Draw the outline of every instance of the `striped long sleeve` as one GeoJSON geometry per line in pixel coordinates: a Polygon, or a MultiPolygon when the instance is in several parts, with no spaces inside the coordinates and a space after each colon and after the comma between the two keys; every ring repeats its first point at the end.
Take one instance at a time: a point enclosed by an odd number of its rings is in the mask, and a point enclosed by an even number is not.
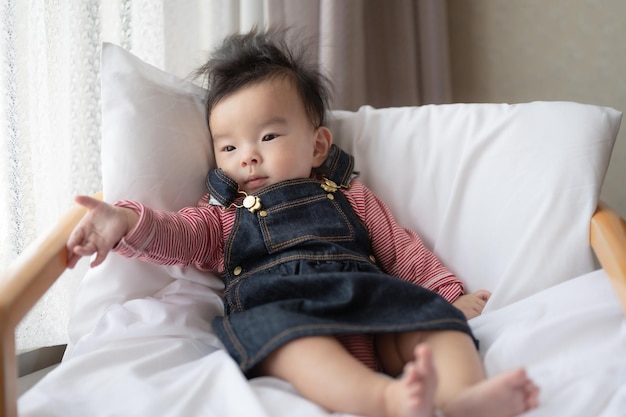
{"type": "Polygon", "coordinates": [[[394,218],[390,210],[382,200],[360,182],[355,180],[346,195],[355,212],[368,228],[373,252],[379,265],[389,274],[398,277],[436,292],[451,302],[463,294],[464,290],[462,282],[442,264],[438,258],[425,246],[419,236],[412,231],[401,227],[394,218]]]}

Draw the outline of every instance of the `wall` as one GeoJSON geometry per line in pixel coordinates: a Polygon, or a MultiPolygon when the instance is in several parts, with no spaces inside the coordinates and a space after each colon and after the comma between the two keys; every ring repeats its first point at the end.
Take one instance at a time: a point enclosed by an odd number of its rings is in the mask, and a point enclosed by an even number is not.
{"type": "MultiPolygon", "coordinates": [[[[453,92],[455,102],[522,102],[540,100],[567,100],[613,107],[626,113],[626,2],[622,0],[448,0],[453,92]]],[[[626,218],[626,116],[614,149],[601,198],[626,218]]]]}

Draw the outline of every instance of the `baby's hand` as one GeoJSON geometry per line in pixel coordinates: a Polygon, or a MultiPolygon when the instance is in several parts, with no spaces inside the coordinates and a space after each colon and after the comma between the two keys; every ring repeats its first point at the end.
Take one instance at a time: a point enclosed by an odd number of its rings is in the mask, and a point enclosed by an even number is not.
{"type": "Polygon", "coordinates": [[[92,268],[103,262],[109,251],[135,226],[139,216],[132,210],[114,206],[87,196],[76,196],[75,201],[89,210],[72,232],[67,242],[68,256],[68,267],[73,268],[81,257],[97,254],[95,258],[91,263],[92,268]]]}
{"type": "Polygon", "coordinates": [[[453,303],[453,305],[462,311],[465,315],[468,320],[475,317],[479,316],[482,312],[486,303],[492,294],[486,290],[479,290],[473,293],[463,295],[456,299],[453,303]]]}

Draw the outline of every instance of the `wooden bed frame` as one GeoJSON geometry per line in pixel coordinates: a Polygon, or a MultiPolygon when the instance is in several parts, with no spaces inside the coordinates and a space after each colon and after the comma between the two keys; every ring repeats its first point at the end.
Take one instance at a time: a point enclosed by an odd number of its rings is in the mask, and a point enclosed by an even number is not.
{"type": "MultiPolygon", "coordinates": [[[[20,321],[66,269],[67,263],[67,252],[65,244],[72,230],[85,213],[85,209],[77,205],[66,212],[54,228],[43,235],[29,246],[0,277],[0,416],[9,417],[17,417],[18,377],[18,369],[15,340],[15,330],[20,321]]],[[[592,217],[590,227],[590,243],[600,263],[610,278],[625,314],[626,314],[626,221],[604,204],[600,204],[592,217]]],[[[101,192],[96,197],[101,198],[101,192]]]]}

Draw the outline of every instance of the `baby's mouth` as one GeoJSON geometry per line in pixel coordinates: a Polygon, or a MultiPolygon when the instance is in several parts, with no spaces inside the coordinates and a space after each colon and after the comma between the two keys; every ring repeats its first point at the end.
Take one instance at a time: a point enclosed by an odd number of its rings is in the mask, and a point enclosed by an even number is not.
{"type": "Polygon", "coordinates": [[[268,177],[256,176],[250,176],[245,182],[246,187],[249,189],[257,189],[261,187],[265,182],[267,178],[268,177]]]}

